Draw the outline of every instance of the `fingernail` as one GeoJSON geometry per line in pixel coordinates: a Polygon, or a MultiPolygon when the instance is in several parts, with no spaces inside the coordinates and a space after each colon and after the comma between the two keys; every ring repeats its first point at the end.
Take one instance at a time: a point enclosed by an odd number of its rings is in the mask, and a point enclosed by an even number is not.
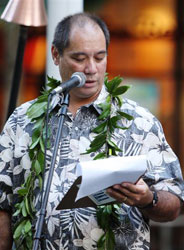
{"type": "Polygon", "coordinates": [[[115,189],[119,189],[119,186],[118,185],[114,185],[113,188],[115,189]]]}

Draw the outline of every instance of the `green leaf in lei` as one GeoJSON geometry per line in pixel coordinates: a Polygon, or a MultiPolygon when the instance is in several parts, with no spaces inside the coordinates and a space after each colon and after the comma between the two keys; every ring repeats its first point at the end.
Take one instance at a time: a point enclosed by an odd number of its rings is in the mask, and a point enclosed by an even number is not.
{"type": "MultiPolygon", "coordinates": [[[[32,144],[29,147],[29,156],[32,163],[31,167],[30,172],[21,187],[17,192],[19,197],[19,202],[15,206],[16,209],[13,215],[15,218],[19,215],[19,219],[15,224],[13,231],[13,236],[16,247],[16,249],[23,250],[28,250],[32,249],[33,244],[33,240],[32,221],[35,216],[36,211],[33,204],[34,196],[34,189],[37,184],[41,191],[43,181],[42,177],[44,170],[44,154],[45,128],[45,113],[46,113],[48,97],[50,92],[60,84],[60,82],[52,78],[48,77],[48,85],[47,83],[48,90],[43,90],[42,95],[39,96],[35,102],[31,105],[27,111],[27,115],[30,120],[33,124],[32,144]]],[[[47,147],[50,148],[50,144],[48,141],[47,147]]],[[[50,131],[47,132],[50,133],[50,131]]]]}
{"type": "MultiPolygon", "coordinates": [[[[88,154],[92,152],[96,152],[105,146],[105,150],[97,154],[94,158],[94,160],[100,159],[107,158],[111,156],[116,156],[121,150],[113,141],[113,135],[116,128],[123,129],[127,129],[127,127],[123,127],[118,125],[118,121],[122,119],[132,120],[133,118],[132,116],[126,113],[121,111],[122,103],[122,99],[121,95],[125,93],[129,88],[129,86],[120,86],[123,79],[118,76],[113,79],[109,81],[107,77],[105,79],[105,84],[108,94],[104,103],[99,103],[99,107],[103,111],[97,119],[102,122],[96,127],[91,131],[97,134],[97,135],[94,139],[90,144],[89,149],[83,154],[88,154]],[[112,108],[115,103],[118,107],[115,114],[112,108]]],[[[97,219],[99,226],[103,229],[104,233],[100,238],[97,243],[98,250],[114,250],[115,246],[115,236],[113,231],[112,226],[119,223],[119,218],[118,211],[121,205],[115,204],[109,204],[111,205],[98,206],[97,211],[97,219]]]]}

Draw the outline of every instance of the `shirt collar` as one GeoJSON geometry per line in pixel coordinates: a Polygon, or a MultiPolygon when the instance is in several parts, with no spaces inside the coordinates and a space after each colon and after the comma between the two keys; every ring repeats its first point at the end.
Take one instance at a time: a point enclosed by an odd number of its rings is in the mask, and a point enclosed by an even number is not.
{"type": "Polygon", "coordinates": [[[108,92],[106,90],[105,86],[103,85],[99,95],[98,96],[96,100],[92,103],[84,105],[86,107],[90,107],[90,106],[94,108],[97,112],[99,114],[101,114],[102,110],[98,105],[101,103],[105,102],[106,96],[107,98],[108,92]]]}
{"type": "MultiPolygon", "coordinates": [[[[108,92],[106,90],[105,86],[103,85],[99,95],[98,96],[96,100],[92,103],[90,103],[83,106],[87,107],[91,107],[90,106],[94,108],[97,112],[97,113],[101,114],[102,110],[101,109],[98,105],[101,103],[105,102],[106,96],[107,98],[108,92]]],[[[53,96],[50,107],[50,111],[51,111],[57,106],[61,106],[62,101],[63,101],[64,96],[63,92],[62,94],[57,94],[53,96]]]]}

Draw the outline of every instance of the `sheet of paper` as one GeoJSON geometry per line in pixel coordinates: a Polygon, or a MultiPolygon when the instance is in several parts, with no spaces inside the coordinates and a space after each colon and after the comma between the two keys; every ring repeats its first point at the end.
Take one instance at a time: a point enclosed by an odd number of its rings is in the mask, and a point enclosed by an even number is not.
{"type": "Polygon", "coordinates": [[[107,159],[93,160],[92,161],[80,162],[77,167],[77,175],[82,177],[82,181],[78,191],[77,196],[75,200],[76,201],[86,196],[89,196],[96,193],[96,192],[101,191],[115,184],[118,184],[124,182],[130,182],[135,183],[145,172],[147,168],[147,159],[145,155],[140,155],[138,156],[116,157],[111,157],[107,159]]]}

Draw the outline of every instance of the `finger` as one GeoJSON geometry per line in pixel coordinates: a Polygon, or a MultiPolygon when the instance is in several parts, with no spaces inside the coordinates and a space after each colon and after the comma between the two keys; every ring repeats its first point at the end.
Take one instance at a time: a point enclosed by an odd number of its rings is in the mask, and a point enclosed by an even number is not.
{"type": "Polygon", "coordinates": [[[143,192],[134,192],[127,190],[129,189],[124,188],[120,185],[114,185],[118,188],[117,189],[113,188],[113,190],[115,190],[117,192],[115,198],[122,201],[123,203],[124,201],[124,197],[128,197],[128,204],[126,200],[126,204],[133,205],[139,204],[144,194],[143,192]]]}
{"type": "Polygon", "coordinates": [[[126,195],[120,192],[118,191],[120,190],[116,190],[112,188],[108,188],[110,189],[106,189],[108,190],[106,191],[108,194],[119,202],[121,203],[125,202],[123,203],[127,202],[128,198],[126,195]]]}
{"type": "Polygon", "coordinates": [[[118,185],[117,184],[115,185],[114,186],[115,189],[119,189],[121,192],[125,192],[128,195],[127,191],[131,191],[129,192],[137,194],[142,194],[147,190],[149,189],[148,185],[145,183],[143,179],[141,179],[135,184],[128,182],[124,182],[118,185]]]}
{"type": "Polygon", "coordinates": [[[124,183],[122,184],[117,185],[117,184],[113,186],[114,189],[119,191],[119,192],[123,193],[128,196],[131,194],[138,194],[139,192],[135,186],[136,185],[132,184],[128,185],[130,184],[125,185],[124,183]]]}

